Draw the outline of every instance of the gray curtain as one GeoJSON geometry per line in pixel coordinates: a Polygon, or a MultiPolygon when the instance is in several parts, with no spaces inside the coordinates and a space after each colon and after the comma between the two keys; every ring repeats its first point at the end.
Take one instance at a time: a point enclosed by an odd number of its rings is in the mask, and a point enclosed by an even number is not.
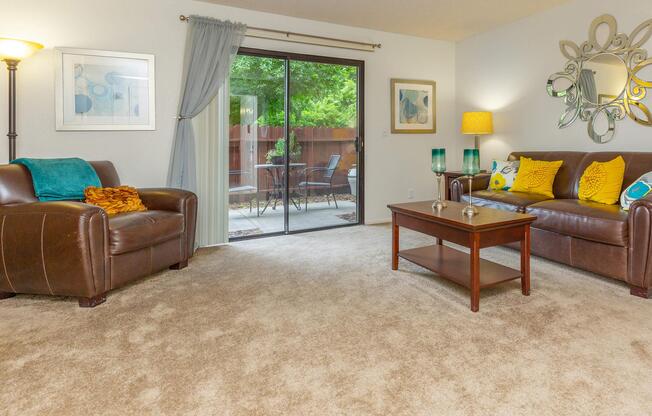
{"type": "Polygon", "coordinates": [[[598,99],[597,95],[595,79],[593,71],[588,69],[584,69],[580,71],[579,83],[580,87],[583,97],[592,103],[596,104],[598,99]]]}
{"type": "Polygon", "coordinates": [[[192,15],[189,22],[184,62],[182,92],[168,175],[168,186],[197,192],[197,181],[194,132],[191,119],[201,112],[214,98],[228,75],[231,65],[245,34],[246,28],[244,24],[236,23],[192,15]]]}

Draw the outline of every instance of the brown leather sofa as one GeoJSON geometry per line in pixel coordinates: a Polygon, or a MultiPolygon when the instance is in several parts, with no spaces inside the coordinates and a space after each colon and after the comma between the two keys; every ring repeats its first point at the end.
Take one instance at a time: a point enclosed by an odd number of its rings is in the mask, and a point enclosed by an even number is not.
{"type": "MultiPolygon", "coordinates": [[[[517,160],[522,156],[548,161],[563,160],[563,164],[556,177],[553,187],[555,199],[526,193],[488,190],[490,174],[478,175],[473,182],[473,201],[475,205],[528,213],[537,216],[537,220],[533,223],[531,233],[533,254],[626,282],[632,295],[649,298],[652,290],[652,196],[633,202],[628,213],[618,206],[578,200],[578,188],[580,179],[586,167],[594,161],[608,161],[621,154],[626,162],[623,190],[643,174],[652,170],[652,153],[612,152],[516,152],[509,155],[508,160],[517,160]]],[[[451,185],[452,200],[468,202],[468,181],[454,181],[451,185]]]]}
{"type": "MultiPolygon", "coordinates": [[[[39,202],[35,196],[30,173],[21,165],[0,165],[0,298],[12,297],[17,293],[71,296],[78,298],[80,307],[93,307],[105,301],[107,292],[139,278],[167,268],[178,269],[185,268],[194,251],[197,199],[193,193],[175,189],[138,189],[139,193],[148,211],[119,214],[111,217],[98,207],[78,202],[39,202]]],[[[112,162],[91,162],[104,187],[120,186],[120,181],[112,162]]]]}

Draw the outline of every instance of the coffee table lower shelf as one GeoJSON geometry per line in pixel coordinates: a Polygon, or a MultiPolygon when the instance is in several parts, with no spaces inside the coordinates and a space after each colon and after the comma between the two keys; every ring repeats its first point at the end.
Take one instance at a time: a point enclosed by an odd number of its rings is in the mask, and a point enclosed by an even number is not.
{"type": "MultiPolygon", "coordinates": [[[[417,248],[398,251],[398,256],[404,259],[430,270],[438,275],[461,285],[467,288],[471,288],[470,265],[470,258],[469,254],[444,245],[434,245],[417,248]]],[[[479,268],[480,276],[480,288],[485,288],[505,282],[523,277],[520,271],[487,260],[481,259],[479,268]]]]}

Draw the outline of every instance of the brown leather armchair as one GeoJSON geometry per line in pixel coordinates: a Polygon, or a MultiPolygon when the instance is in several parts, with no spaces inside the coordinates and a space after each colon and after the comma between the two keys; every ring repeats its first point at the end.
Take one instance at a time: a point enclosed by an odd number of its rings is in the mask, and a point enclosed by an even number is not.
{"type": "MultiPolygon", "coordinates": [[[[101,208],[79,202],[66,201],[56,202],[39,202],[35,196],[29,171],[21,165],[0,165],[0,298],[12,297],[17,293],[70,296],[78,297],[80,307],[93,307],[105,301],[107,292],[142,277],[166,268],[179,269],[186,267],[193,254],[196,222],[197,198],[193,193],[176,189],[138,189],[139,193],[148,211],[119,214],[109,217],[101,208]]],[[[120,182],[112,162],[91,162],[105,188],[119,186],[120,182]]]]}

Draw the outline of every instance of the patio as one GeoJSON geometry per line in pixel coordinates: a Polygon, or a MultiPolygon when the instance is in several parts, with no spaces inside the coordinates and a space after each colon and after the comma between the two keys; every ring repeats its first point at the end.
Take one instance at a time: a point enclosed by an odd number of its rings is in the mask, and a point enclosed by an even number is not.
{"type": "MultiPolygon", "coordinates": [[[[297,210],[294,205],[290,203],[289,222],[291,231],[357,223],[356,214],[356,198],[349,194],[337,194],[338,208],[331,202],[330,206],[324,196],[310,197],[308,201],[308,211],[305,210],[305,199],[301,205],[301,210],[297,210]]],[[[284,209],[283,204],[279,202],[274,210],[271,204],[259,217],[257,214],[256,203],[254,199],[253,208],[250,212],[248,203],[232,203],[229,210],[229,237],[234,238],[258,235],[283,231],[284,215],[284,209]]],[[[260,207],[261,213],[265,204],[265,200],[260,200],[260,207]]]]}

